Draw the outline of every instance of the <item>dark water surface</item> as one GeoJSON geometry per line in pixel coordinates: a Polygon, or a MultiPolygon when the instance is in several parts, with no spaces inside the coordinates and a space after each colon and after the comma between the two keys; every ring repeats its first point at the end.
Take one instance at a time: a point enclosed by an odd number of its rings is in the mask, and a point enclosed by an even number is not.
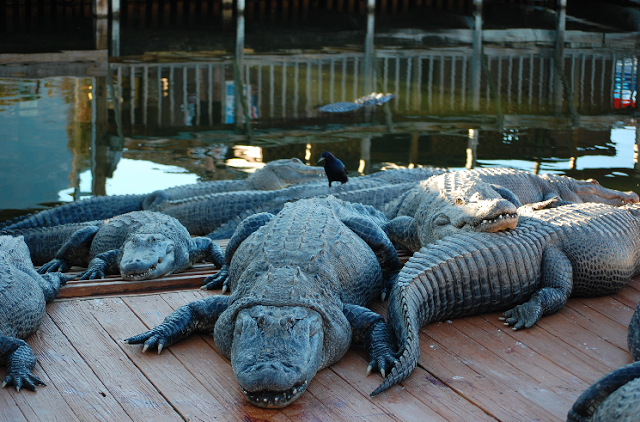
{"type": "Polygon", "coordinates": [[[366,14],[366,3],[283,2],[273,11],[265,0],[247,3],[244,15],[220,2],[122,2],[120,18],[91,19],[80,13],[45,16],[41,9],[5,10],[3,20],[13,24],[0,33],[0,92],[0,221],[54,204],[100,195],[140,193],[198,181],[242,178],[273,159],[297,157],[312,165],[326,149],[341,158],[352,176],[394,167],[425,165],[455,167],[507,166],[540,173],[555,172],[579,178],[595,178],[607,187],[640,192],[639,137],[635,103],[639,48],[637,9],[596,4],[611,13],[589,14],[590,8],[562,8],[491,2],[479,14],[467,2],[378,2],[376,14],[366,14]],[[317,108],[328,103],[352,100],[372,92],[393,92],[397,97],[384,106],[368,107],[344,114],[321,113],[317,108]]]}

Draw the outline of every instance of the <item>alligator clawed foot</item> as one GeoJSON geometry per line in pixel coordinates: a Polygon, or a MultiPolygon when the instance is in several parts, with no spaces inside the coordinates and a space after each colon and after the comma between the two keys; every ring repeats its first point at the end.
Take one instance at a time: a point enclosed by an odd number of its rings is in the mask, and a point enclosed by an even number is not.
{"type": "Polygon", "coordinates": [[[10,385],[14,385],[16,391],[20,391],[23,386],[31,391],[37,391],[37,385],[47,386],[47,385],[36,376],[32,374],[25,369],[24,371],[16,372],[8,374],[4,380],[2,384],[3,388],[10,385]]]}
{"type": "Polygon", "coordinates": [[[204,279],[205,284],[200,288],[203,290],[211,290],[222,289],[222,293],[224,294],[228,288],[227,282],[229,273],[229,266],[225,264],[217,273],[204,279]]]}
{"type": "Polygon", "coordinates": [[[533,306],[529,306],[525,303],[503,313],[499,320],[504,321],[504,325],[511,326],[515,331],[523,328],[529,328],[535,324],[540,318],[540,310],[533,306]]]}
{"type": "Polygon", "coordinates": [[[155,329],[126,339],[123,341],[128,344],[139,344],[144,342],[142,350],[144,354],[147,350],[152,349],[157,347],[157,353],[160,354],[165,346],[166,344],[166,338],[155,329]]]}

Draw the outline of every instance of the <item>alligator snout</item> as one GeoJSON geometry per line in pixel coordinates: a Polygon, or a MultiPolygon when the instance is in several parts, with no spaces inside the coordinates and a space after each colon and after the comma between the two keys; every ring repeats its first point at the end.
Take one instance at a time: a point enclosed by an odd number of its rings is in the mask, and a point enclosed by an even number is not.
{"type": "Polygon", "coordinates": [[[124,245],[122,257],[120,261],[120,271],[123,278],[130,281],[156,278],[171,273],[175,262],[174,252],[175,248],[172,241],[163,236],[157,235],[146,235],[143,234],[134,236],[124,245]]]}

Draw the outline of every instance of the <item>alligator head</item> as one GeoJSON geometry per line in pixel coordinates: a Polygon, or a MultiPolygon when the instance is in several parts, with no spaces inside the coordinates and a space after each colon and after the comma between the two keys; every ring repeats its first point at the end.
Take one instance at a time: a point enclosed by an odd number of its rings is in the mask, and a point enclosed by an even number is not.
{"type": "Polygon", "coordinates": [[[177,248],[175,242],[169,238],[161,234],[135,234],[125,243],[122,249],[122,257],[120,261],[120,272],[123,279],[133,281],[157,278],[172,273],[175,269],[177,258],[177,248]]]}
{"type": "Polygon", "coordinates": [[[640,201],[637,193],[631,191],[625,192],[609,189],[601,186],[596,179],[579,180],[560,175],[550,174],[546,174],[541,176],[553,184],[559,191],[561,198],[579,203],[584,202],[591,202],[604,203],[613,206],[620,206],[629,203],[636,203],[640,201]]]}
{"type": "Polygon", "coordinates": [[[305,182],[317,179],[321,177],[325,177],[324,167],[309,166],[305,164],[300,160],[295,157],[290,159],[282,159],[269,162],[265,166],[250,177],[252,182],[257,189],[269,190],[282,189],[291,185],[305,182]]]}
{"type": "Polygon", "coordinates": [[[421,203],[415,215],[415,223],[420,244],[424,246],[446,236],[464,231],[483,232],[495,232],[515,228],[518,222],[517,207],[519,203],[509,191],[503,188],[475,180],[470,180],[456,186],[446,186],[442,183],[447,179],[437,176],[429,179],[420,185],[427,193],[426,198],[421,203]]]}
{"type": "Polygon", "coordinates": [[[322,318],[319,313],[311,309],[299,306],[264,306],[258,305],[240,311],[237,315],[231,357],[232,366],[237,380],[246,398],[254,405],[267,408],[279,408],[287,406],[301,396],[320,367],[324,339],[322,318]]]}

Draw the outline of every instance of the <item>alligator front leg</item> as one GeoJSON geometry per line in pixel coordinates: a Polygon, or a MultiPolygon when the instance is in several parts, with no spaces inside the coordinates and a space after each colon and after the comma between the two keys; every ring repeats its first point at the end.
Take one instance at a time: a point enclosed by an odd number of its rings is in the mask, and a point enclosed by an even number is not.
{"type": "Polygon", "coordinates": [[[210,333],[214,331],[215,324],[220,314],[228,307],[229,297],[216,295],[192,302],[177,309],[172,313],[166,317],[162,323],[156,327],[144,333],[136,335],[124,340],[125,343],[132,344],[139,344],[144,343],[142,353],[149,349],[157,348],[159,354],[165,348],[187,337],[194,332],[210,333]]]}
{"type": "Polygon", "coordinates": [[[36,357],[32,350],[26,342],[20,339],[0,335],[0,362],[4,362],[7,370],[7,374],[2,384],[2,388],[13,384],[18,392],[23,386],[32,391],[37,389],[36,385],[44,385],[46,384],[30,372],[35,367],[36,361],[36,357]]]}
{"type": "Polygon", "coordinates": [[[533,294],[530,300],[525,303],[505,312],[500,319],[505,321],[505,325],[510,325],[515,330],[532,327],[542,316],[558,311],[564,306],[572,290],[573,282],[572,277],[573,273],[571,263],[568,257],[557,246],[547,246],[543,252],[542,261],[542,288],[533,294]]]}
{"type": "Polygon", "coordinates": [[[84,266],[88,260],[91,244],[100,227],[96,226],[87,226],[77,231],[73,235],[60,249],[56,254],[53,260],[39,268],[38,272],[42,274],[55,271],[66,272],[74,265],[80,265],[84,266]]]}
{"type": "Polygon", "coordinates": [[[414,217],[400,216],[391,220],[385,225],[384,230],[387,234],[390,240],[395,244],[397,244],[413,252],[420,250],[421,246],[414,217]]]}
{"type": "Polygon", "coordinates": [[[274,215],[270,213],[264,212],[247,217],[239,224],[227,245],[225,252],[225,260],[226,264],[221,267],[220,271],[216,274],[208,277],[204,280],[204,284],[201,289],[206,290],[210,290],[222,288],[223,294],[228,289],[228,282],[229,266],[235,252],[242,242],[261,227],[273,219],[274,215]]]}
{"type": "Polygon", "coordinates": [[[120,273],[119,263],[122,255],[121,250],[111,250],[97,255],[89,264],[88,269],[78,275],[79,280],[96,279],[100,279],[105,277],[105,275],[111,274],[111,275],[120,273]]]}
{"type": "Polygon", "coordinates": [[[384,378],[393,366],[397,363],[396,344],[394,335],[391,328],[380,315],[366,308],[359,306],[346,303],[343,307],[343,312],[350,324],[353,332],[352,342],[356,345],[363,347],[367,350],[369,357],[369,364],[367,370],[367,375],[378,370],[384,378]]]}

